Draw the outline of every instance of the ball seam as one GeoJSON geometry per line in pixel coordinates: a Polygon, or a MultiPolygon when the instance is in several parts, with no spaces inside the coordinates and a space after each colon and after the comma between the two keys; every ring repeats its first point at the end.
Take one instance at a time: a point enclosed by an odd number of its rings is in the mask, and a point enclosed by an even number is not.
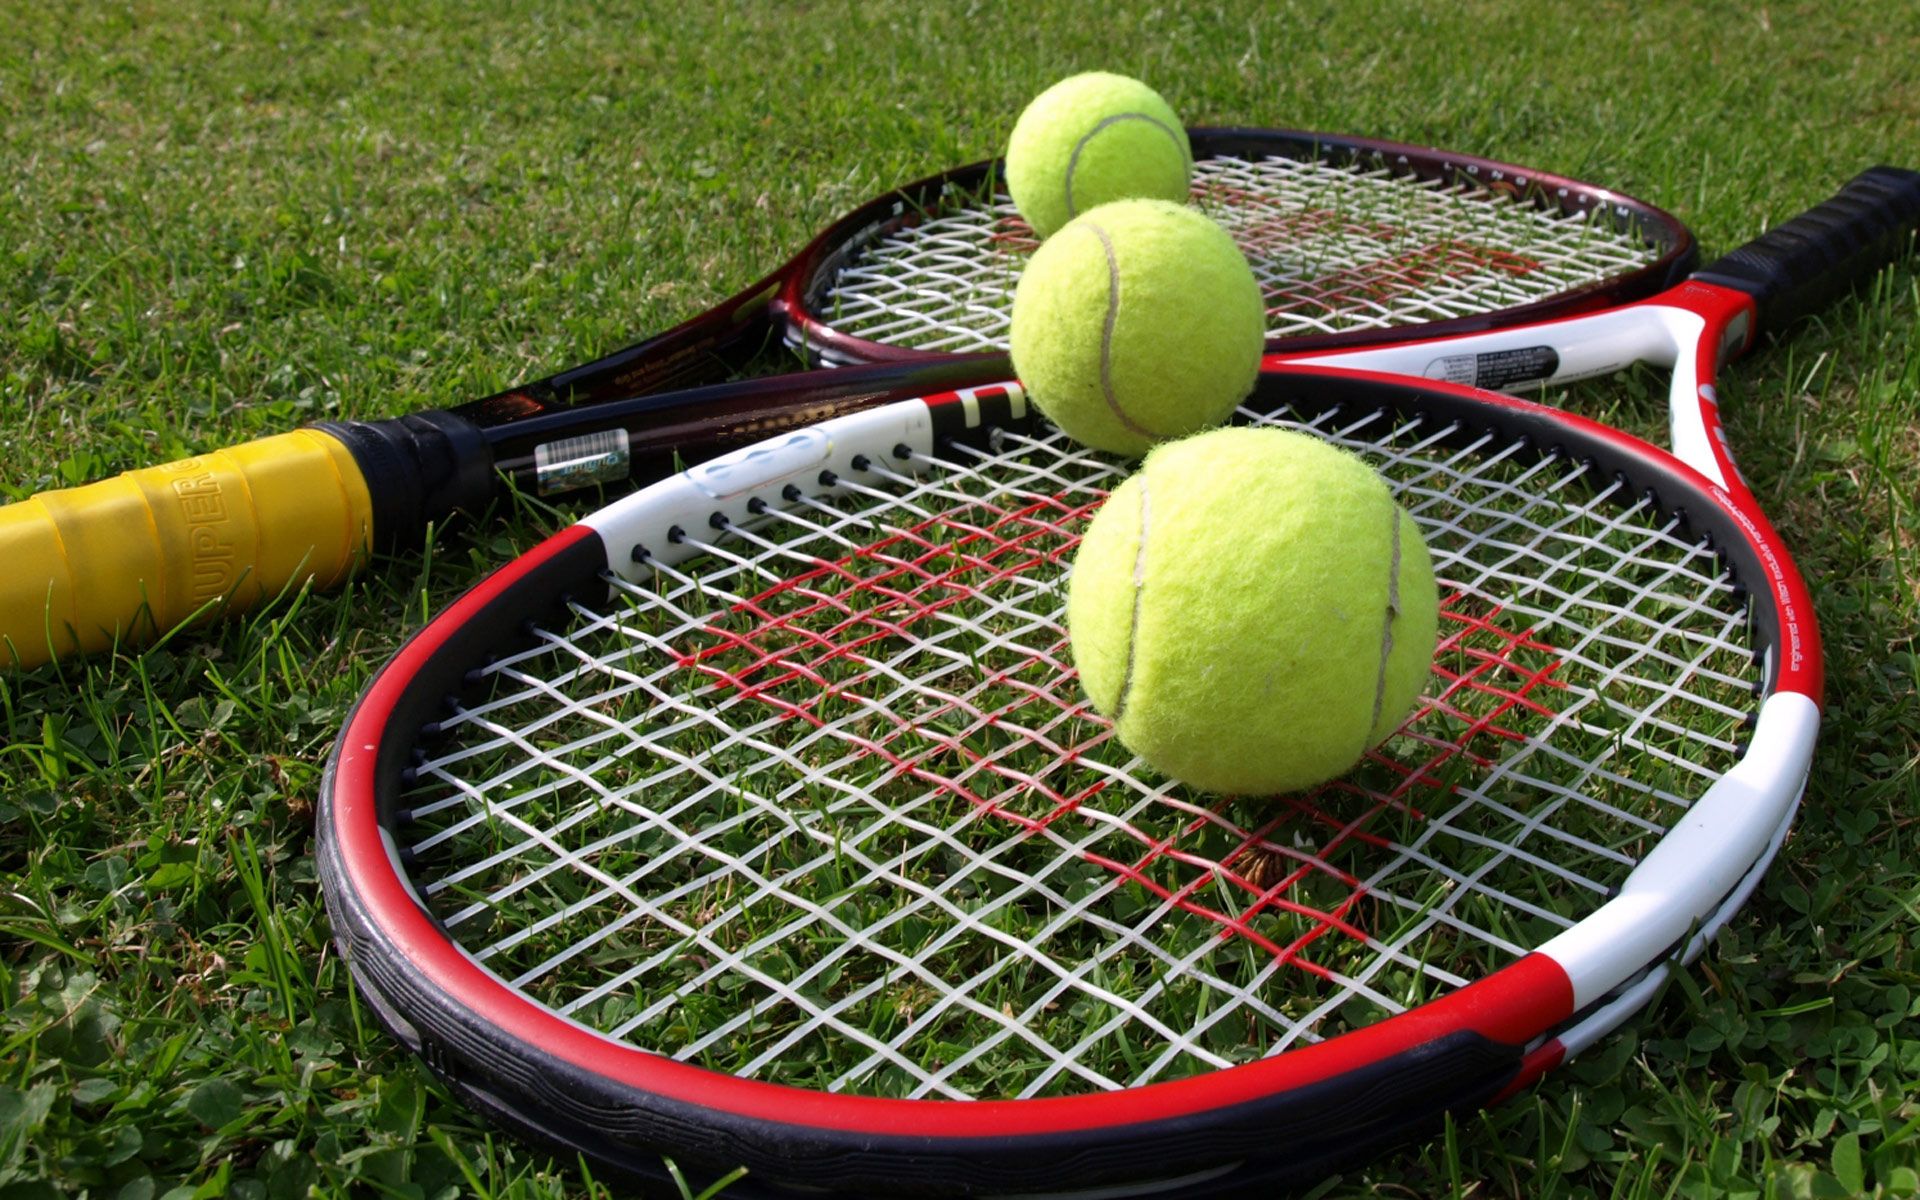
{"type": "Polygon", "coordinates": [[[1390,539],[1391,547],[1387,599],[1371,718],[1366,736],[1370,746],[1382,717],[1390,658],[1394,643],[1394,624],[1400,613],[1399,579],[1402,556],[1401,533],[1401,512],[1397,504],[1389,502],[1391,530],[1390,539]]]}
{"type": "Polygon", "coordinates": [[[1163,132],[1177,149],[1181,149],[1183,160],[1187,160],[1187,154],[1181,146],[1181,138],[1162,121],[1143,112],[1126,112],[1105,117],[1075,143],[1070,155],[1064,181],[1064,200],[1069,219],[1078,216],[1078,209],[1073,194],[1077,165],[1083,150],[1096,136],[1115,123],[1130,120],[1144,121],[1163,132]]]}
{"type": "Polygon", "coordinates": [[[1101,339],[1099,373],[1102,397],[1109,410],[1125,429],[1144,438],[1154,439],[1157,435],[1137,423],[1127,414],[1115,395],[1112,380],[1112,347],[1120,300],[1120,283],[1116,253],[1108,232],[1097,224],[1088,221],[1085,226],[1096,238],[1102,247],[1108,270],[1109,292],[1101,339]]]}
{"type": "Polygon", "coordinates": [[[1123,717],[1133,682],[1143,600],[1150,511],[1147,479],[1143,473],[1139,478],[1140,494],[1139,522],[1133,578],[1133,593],[1125,659],[1121,684],[1115,701],[1112,723],[1117,727],[1123,717]]]}

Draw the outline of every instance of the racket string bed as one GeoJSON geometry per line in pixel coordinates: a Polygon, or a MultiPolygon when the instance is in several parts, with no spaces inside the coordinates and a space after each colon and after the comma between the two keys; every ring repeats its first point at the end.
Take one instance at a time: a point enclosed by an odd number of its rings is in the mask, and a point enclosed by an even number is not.
{"type": "Polygon", "coordinates": [[[1136,1086],[1277,1053],[1398,1012],[1504,965],[1591,912],[1734,755],[1754,680],[1740,596],[1704,542],[1578,462],[1535,457],[1417,419],[1333,410],[1297,424],[1369,456],[1425,529],[1445,591],[1442,643],[1428,700],[1356,773],[1311,795],[1234,802],[1189,794],[1130,760],[1080,696],[1064,630],[1064,572],[1082,525],[1120,476],[1112,464],[1055,438],[1004,431],[988,449],[959,445],[839,478],[745,524],[683,533],[698,555],[618,580],[488,668],[492,686],[438,723],[417,767],[405,839],[420,894],[475,958],[554,1010],[611,1035],[735,1074],[861,1093],[921,1097],[1032,1096],[1136,1086]]]}
{"type": "MultiPolygon", "coordinates": [[[[1664,251],[1624,213],[1601,202],[1567,212],[1534,188],[1422,177],[1369,162],[1231,156],[1197,160],[1191,200],[1228,229],[1246,253],[1267,299],[1270,336],[1292,337],[1343,333],[1470,317],[1576,293],[1647,266],[1664,251]]],[[[841,333],[889,345],[956,353],[1006,348],[1012,292],[1036,240],[1008,199],[958,188],[946,204],[879,226],[836,264],[814,301],[824,323],[841,333]]]]}

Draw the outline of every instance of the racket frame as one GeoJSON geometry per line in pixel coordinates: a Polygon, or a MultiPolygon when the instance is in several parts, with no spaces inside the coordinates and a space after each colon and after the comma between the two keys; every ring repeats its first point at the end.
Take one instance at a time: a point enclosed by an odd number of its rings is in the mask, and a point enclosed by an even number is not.
{"type": "MultiPolygon", "coordinates": [[[[1307,1179],[1328,1164],[1318,1153],[1263,1162],[1281,1129],[1289,1143],[1369,1147],[1444,1109],[1485,1103],[1523,1087],[1636,1010],[1677,960],[1691,957],[1748,893],[1785,830],[1802,784],[1818,707],[1808,695],[1776,692],[1760,706],[1766,749],[1713,785],[1671,835],[1688,845],[1667,855],[1569,933],[1468,986],[1383,1022],[1243,1066],[1115,1092],[1060,1098],[961,1102],[821,1094],[713,1073],[609,1038],[538,1006],[444,938],[397,866],[383,831],[411,763],[385,731],[427,725],[479,647],[610,569],[638,576],[691,554],[674,530],[748,522],[792,485],[829,491],[892,447],[928,455],[943,440],[1028,418],[1016,384],[857,412],[700,465],[586,519],[489,578],[408,643],[354,711],[327,772],[323,866],[342,926],[367,992],[407,998],[384,1012],[430,1003],[462,1010],[450,1026],[429,1032],[403,1017],[404,1037],[470,1098],[472,1072],[506,1052],[483,1031],[505,1031],[519,1078],[541,1078],[540,1094],[568,1117],[534,1133],[576,1150],[586,1129],[630,1130],[634,1162],[615,1155],[623,1169],[643,1170],[646,1146],[699,1123],[700,1138],[676,1148],[714,1162],[744,1162],[802,1184],[902,1187],[901,1164],[910,1161],[975,1189],[1067,1187],[1073,1179],[1175,1176],[1187,1187],[1241,1187],[1256,1179],[1307,1179]],[[1200,1160],[1169,1159],[1162,1138],[1205,1141],[1200,1160]],[[396,945],[406,945],[423,980],[388,975],[396,945]],[[1700,871],[1696,837],[1718,846],[1719,874],[1700,871]],[[1712,840],[1738,834],[1753,856],[1738,859],[1712,840]],[[1243,1165],[1210,1174],[1223,1157],[1243,1165]]],[[[1762,635],[1815,645],[1801,582],[1751,498],[1734,494],[1668,454],[1595,422],[1516,398],[1344,367],[1293,365],[1263,377],[1262,389],[1312,387],[1356,394],[1417,396],[1422,410],[1474,433],[1498,420],[1549,452],[1589,457],[1602,476],[1627,472],[1688,512],[1767,601],[1754,605],[1762,635]]],[[[525,1112],[496,1110],[496,1115],[527,1129],[525,1112]]]]}

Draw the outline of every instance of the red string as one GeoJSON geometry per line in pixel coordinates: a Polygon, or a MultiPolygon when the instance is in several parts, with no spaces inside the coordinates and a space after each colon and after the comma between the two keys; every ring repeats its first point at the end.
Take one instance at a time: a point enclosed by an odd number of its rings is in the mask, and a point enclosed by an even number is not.
{"type": "MultiPolygon", "coordinates": [[[[1034,836],[1080,812],[1112,782],[1074,768],[1113,737],[1081,693],[1066,639],[1056,631],[1008,660],[1000,646],[991,665],[956,666],[944,656],[931,660],[951,673],[898,706],[886,697],[902,686],[890,661],[909,640],[937,638],[1015,580],[1056,581],[1098,499],[1082,503],[1051,496],[1008,509],[975,502],[900,528],[835,560],[819,560],[706,623],[679,663],[799,721],[824,729],[893,770],[1034,836]],[[1020,766],[1022,749],[1038,749],[1045,766],[1020,766]],[[969,696],[994,696],[993,707],[979,707],[969,696]]],[[[1315,943],[1330,935],[1366,941],[1365,883],[1339,865],[1356,850],[1386,850],[1395,839],[1377,828],[1390,816],[1418,822],[1469,773],[1487,769],[1499,755],[1488,743],[1524,740],[1522,729],[1552,718],[1561,657],[1528,626],[1509,627],[1503,609],[1454,592],[1443,597],[1433,685],[1412,715],[1351,774],[1309,792],[1258,800],[1269,816],[1253,829],[1239,825],[1228,799],[1194,802],[1173,788],[1152,803],[1169,821],[1154,832],[1106,813],[1096,818],[1139,848],[1131,857],[1080,847],[1079,856],[1176,908],[1220,925],[1221,937],[1243,937],[1285,964],[1325,978],[1332,970],[1308,956],[1315,943]],[[1316,905],[1307,895],[1333,884],[1341,898],[1316,905]],[[1305,927],[1289,938],[1281,932],[1289,923],[1305,927]]]]}

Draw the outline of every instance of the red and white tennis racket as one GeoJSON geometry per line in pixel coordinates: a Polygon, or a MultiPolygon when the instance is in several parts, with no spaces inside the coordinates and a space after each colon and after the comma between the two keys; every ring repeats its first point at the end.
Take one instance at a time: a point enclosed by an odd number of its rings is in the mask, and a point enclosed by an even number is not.
{"type": "MultiPolygon", "coordinates": [[[[806,424],[874,403],[1003,378],[1010,293],[1034,240],[994,185],[994,163],[979,163],[909,185],[849,212],[779,270],[697,319],[592,363],[462,406],[380,421],[327,423],[0,507],[0,662],[26,666],[155,634],[212,611],[236,611],[310,579],[322,586],[342,580],[374,550],[417,548],[431,525],[486,510],[508,489],[551,494],[596,484],[652,479],[791,423],[806,424]],[[768,363],[891,364],[855,373],[741,382],[675,395],[662,389],[765,370],[768,363]]],[[[1483,159],[1362,139],[1279,131],[1195,130],[1195,200],[1236,232],[1268,291],[1272,351],[1336,347],[1539,320],[1651,294],[1683,275],[1695,246],[1677,220],[1604,189],[1483,159]],[[1478,248],[1497,245],[1501,258],[1478,259],[1478,248]]]]}
{"type": "MultiPolygon", "coordinates": [[[[1636,1011],[1744,902],[1789,830],[1819,725],[1821,656],[1807,593],[1789,556],[1735,472],[1717,421],[1714,372],[1757,338],[1902,254],[1920,217],[1920,174],[1878,168],[1823,205],[1653,298],[1581,316],[1272,363],[1238,419],[1304,430],[1360,453],[1378,468],[1426,534],[1443,594],[1441,642],[1426,699],[1349,777],[1305,795],[1228,799],[1191,792],[1132,759],[1080,695],[1064,630],[1065,577],[1083,525],[1127,469],[1036,422],[1016,383],[961,389],[795,427],[636,492],[507,565],[429,623],[374,680],[342,733],[322,787],[318,854],[331,917],[364,997],[459,1095],[502,1124],[627,1176],[656,1174],[663,1152],[697,1175],[749,1167],[737,1194],[1216,1195],[1313,1177],[1458,1109],[1511,1095],[1636,1011]],[[1572,414],[1477,387],[1615,370],[1634,360],[1674,368],[1671,452],[1572,414]]],[[[1337,278],[1393,220],[1327,203],[1276,220],[1275,261],[1337,278]]],[[[1399,274],[1428,284],[1465,264],[1525,275],[1529,261],[1495,225],[1433,231],[1399,274]]],[[[1368,161],[1345,169],[1391,190],[1395,169],[1368,161]]],[[[1399,284],[1341,285],[1343,296],[1395,294],[1399,284]]]]}

